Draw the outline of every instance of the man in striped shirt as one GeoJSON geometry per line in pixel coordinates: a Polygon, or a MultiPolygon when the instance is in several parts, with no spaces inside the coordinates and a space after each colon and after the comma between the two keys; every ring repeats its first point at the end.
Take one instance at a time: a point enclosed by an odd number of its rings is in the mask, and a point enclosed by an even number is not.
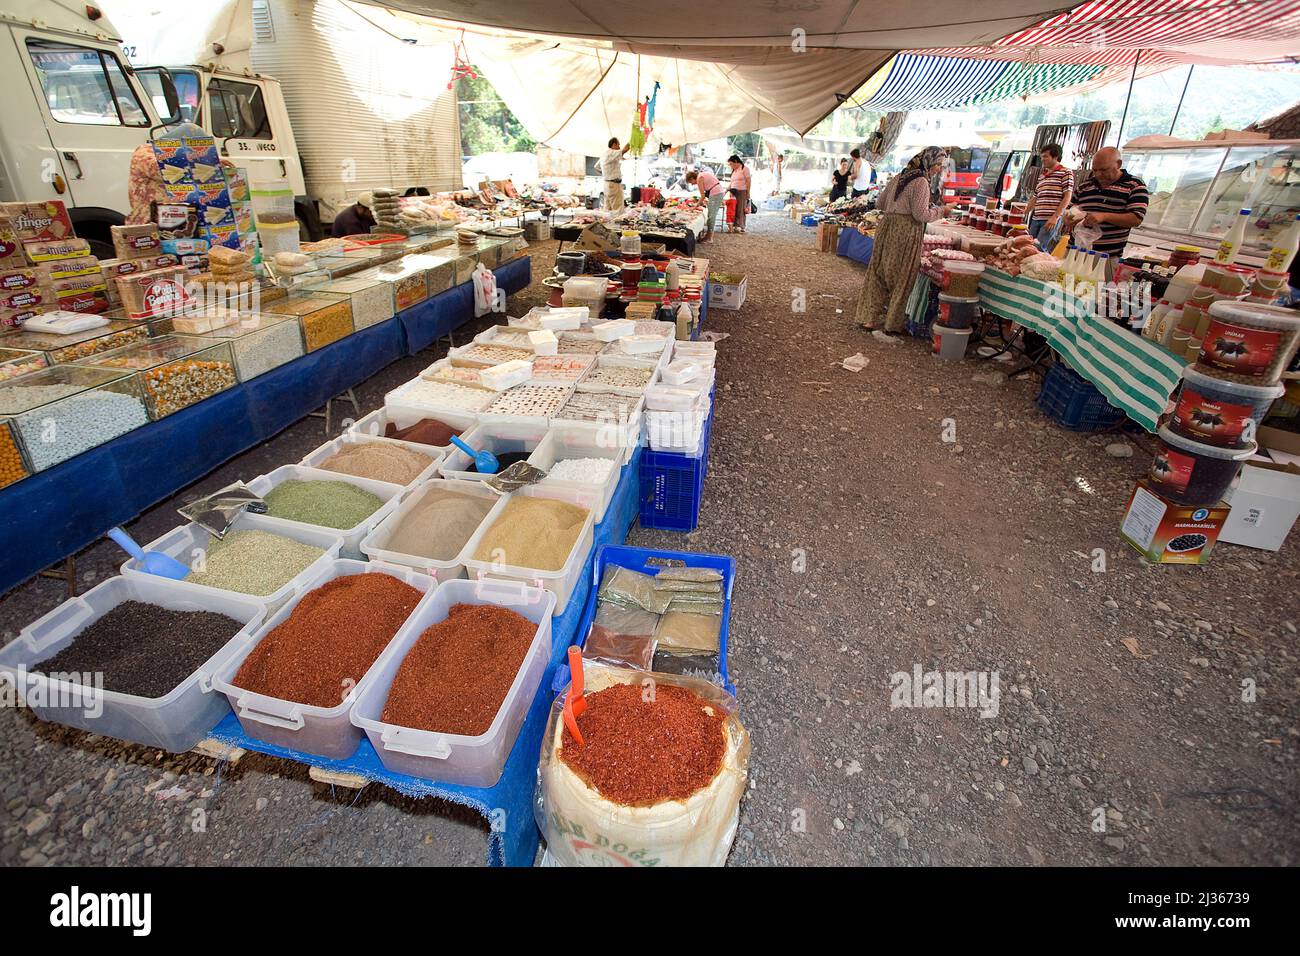
{"type": "Polygon", "coordinates": [[[1028,233],[1039,242],[1040,247],[1046,251],[1051,251],[1059,234],[1065,209],[1069,206],[1074,186],[1074,176],[1072,171],[1061,165],[1062,151],[1059,145],[1050,142],[1041,149],[1042,168],[1028,206],[1028,233]]]}
{"type": "Polygon", "coordinates": [[[1147,212],[1149,197],[1146,184],[1123,169],[1121,153],[1116,147],[1106,147],[1096,152],[1091,165],[1092,175],[1081,185],[1075,196],[1073,209],[1084,214],[1082,218],[1083,225],[1101,228],[1101,238],[1093,243],[1093,251],[1118,257],[1123,251],[1132,228],[1141,224],[1147,212]]]}

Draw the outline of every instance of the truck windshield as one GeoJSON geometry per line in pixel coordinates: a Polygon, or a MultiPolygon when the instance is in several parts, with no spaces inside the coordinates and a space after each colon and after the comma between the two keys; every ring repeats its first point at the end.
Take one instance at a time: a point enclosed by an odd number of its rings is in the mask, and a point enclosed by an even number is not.
{"type": "Polygon", "coordinates": [[[208,85],[208,97],[211,109],[211,132],[218,138],[255,139],[271,139],[272,135],[260,87],[252,84],[214,78],[208,85]]]}
{"type": "MultiPolygon", "coordinates": [[[[199,78],[193,70],[170,70],[178,100],[180,121],[202,125],[199,97],[199,78]]],[[[154,106],[158,115],[165,117],[168,112],[167,102],[158,68],[136,68],[136,75],[154,106]]]]}
{"type": "Polygon", "coordinates": [[[27,39],[27,48],[41,85],[51,115],[57,122],[77,124],[145,127],[149,125],[148,116],[129,83],[116,56],[110,52],[51,41],[27,39]]]}

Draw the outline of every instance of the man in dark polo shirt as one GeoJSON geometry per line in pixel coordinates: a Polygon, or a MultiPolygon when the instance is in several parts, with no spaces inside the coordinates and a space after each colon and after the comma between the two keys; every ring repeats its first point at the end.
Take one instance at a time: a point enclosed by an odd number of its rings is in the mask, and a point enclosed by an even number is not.
{"type": "Polygon", "coordinates": [[[1122,253],[1132,228],[1142,223],[1147,211],[1149,196],[1146,185],[1139,179],[1123,170],[1120,150],[1114,147],[1105,147],[1096,153],[1091,164],[1091,174],[1075,193],[1073,207],[1085,214],[1082,220],[1084,225],[1099,227],[1102,233],[1101,238],[1093,243],[1093,251],[1110,254],[1113,261],[1122,253]]]}

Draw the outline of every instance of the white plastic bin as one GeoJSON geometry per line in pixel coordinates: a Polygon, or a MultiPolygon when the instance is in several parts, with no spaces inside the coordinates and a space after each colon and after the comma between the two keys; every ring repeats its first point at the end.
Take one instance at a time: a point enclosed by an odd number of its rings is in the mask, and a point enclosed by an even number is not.
{"type": "Polygon", "coordinates": [[[40,719],[176,753],[187,751],[204,738],[229,710],[224,696],[212,693],[211,674],[246,644],[265,619],[266,607],[255,598],[207,589],[198,594],[170,580],[151,575],[111,577],[81,596],[69,599],[22,630],[16,639],[0,650],[0,671],[19,691],[24,701],[40,719]],[[40,671],[41,663],[71,644],[83,630],[117,606],[128,601],[137,601],[177,611],[209,611],[227,615],[244,626],[220,649],[164,697],[151,698],[92,688],[71,681],[53,680],[40,671]]]}
{"type": "Polygon", "coordinates": [[[354,434],[350,432],[323,444],[302,459],[299,464],[303,467],[331,474],[344,474],[320,468],[321,464],[349,446],[368,443],[389,445],[403,448],[430,457],[430,464],[411,481],[404,486],[409,489],[435,476],[438,468],[444,459],[444,454],[440,449],[430,446],[362,434],[354,434]]]}
{"type": "Polygon", "coordinates": [[[392,772],[464,786],[491,787],[498,781],[544,674],[551,651],[551,619],[556,597],[550,592],[532,587],[520,588],[489,581],[454,580],[443,583],[416,610],[374,666],[364,688],[359,690],[351,721],[366,734],[384,766],[392,772]],[[455,604],[493,605],[507,608],[536,623],[538,629],[519,670],[488,731],[475,737],[413,729],[384,723],[380,719],[398,668],[426,629],[446,619],[455,604]]]}
{"type": "MultiPolygon", "coordinates": [[[[290,522],[277,522],[264,516],[243,513],[232,522],[229,533],[244,530],[257,530],[274,534],[322,549],[324,553],[305,569],[268,596],[249,595],[182,580],[172,583],[194,595],[248,598],[265,606],[269,613],[279,608],[295,591],[321,571],[328,563],[338,558],[342,540],[338,532],[290,522]]],[[[175,528],[142,547],[147,551],[159,551],[177,559],[189,567],[198,556],[205,554],[214,537],[205,528],[193,523],[175,528]]],[[[155,580],[156,576],[144,572],[135,558],[130,558],[120,566],[121,573],[127,577],[155,580]]]]}
{"type": "MultiPolygon", "coordinates": [[[[545,424],[529,423],[493,422],[480,424],[461,435],[462,440],[476,451],[486,450],[496,455],[511,453],[533,452],[548,432],[545,424]]],[[[493,476],[467,470],[471,462],[469,456],[457,446],[453,447],[439,467],[439,473],[443,478],[471,481],[481,481],[493,476]]]]}
{"type": "Polygon", "coordinates": [[[430,494],[437,490],[450,490],[487,499],[495,504],[500,496],[481,481],[453,480],[434,478],[419,486],[361,542],[361,550],[371,560],[412,568],[430,575],[440,582],[461,578],[465,575],[464,545],[453,559],[438,560],[391,550],[386,546],[394,532],[411,512],[430,494]]]}
{"type": "Polygon", "coordinates": [[[476,560],[472,557],[486,533],[499,518],[511,496],[504,496],[487,516],[463,552],[467,574],[472,579],[493,579],[519,582],[528,586],[545,588],[556,595],[555,615],[563,614],[578,579],[584,569],[594,541],[594,508],[599,496],[599,491],[582,486],[554,483],[527,486],[514,494],[523,496],[545,498],[562,501],[588,509],[587,517],[564,566],[554,571],[535,569],[476,560]]]}
{"type": "Polygon", "coordinates": [[[303,527],[316,528],[334,533],[342,539],[340,558],[362,559],[360,544],[364,537],[397,507],[406,490],[405,486],[297,465],[285,465],[246,483],[249,490],[262,498],[280,484],[289,480],[312,481],[335,481],[353,485],[378,497],[383,503],[375,512],[350,529],[333,529],[269,515],[259,515],[267,522],[281,528],[303,527]]]}
{"type": "Polygon", "coordinates": [[[590,443],[600,447],[619,448],[623,450],[623,463],[629,461],[642,440],[644,409],[644,394],[633,399],[629,398],[628,413],[626,419],[594,421],[556,417],[551,420],[551,430],[565,441],[590,443]]]}
{"type": "Polygon", "coordinates": [[[616,446],[602,446],[588,439],[586,435],[571,433],[558,433],[552,430],[539,444],[529,459],[530,464],[545,471],[550,471],[557,461],[570,459],[599,458],[611,460],[613,464],[609,475],[603,484],[597,485],[547,478],[540,483],[545,486],[557,486],[599,490],[599,495],[593,507],[595,524],[599,524],[603,519],[621,475],[622,468],[625,462],[626,449],[616,446]]]}
{"type": "MultiPolygon", "coordinates": [[[[409,568],[397,567],[375,562],[336,560],[324,568],[270,618],[213,674],[212,687],[227,698],[245,732],[251,737],[278,746],[332,759],[342,759],[351,755],[359,744],[361,733],[350,721],[350,710],[374,674],[383,652],[343,701],[329,708],[298,703],[247,691],[232,683],[241,666],[259,642],[291,615],[299,602],[311,591],[335,578],[363,573],[382,573],[398,578],[426,595],[413,611],[412,618],[418,613],[435,587],[434,579],[409,568]]],[[[400,627],[394,637],[403,632],[400,627]]]]}
{"type": "MultiPolygon", "coordinates": [[[[419,408],[397,405],[386,405],[361,418],[348,428],[349,434],[383,437],[387,424],[391,423],[398,429],[407,428],[426,418],[434,418],[454,429],[463,431],[472,427],[478,422],[477,414],[463,411],[435,413],[419,408]]],[[[435,446],[403,441],[402,443],[417,451],[433,449],[442,452],[444,457],[454,445],[435,446]]]]}

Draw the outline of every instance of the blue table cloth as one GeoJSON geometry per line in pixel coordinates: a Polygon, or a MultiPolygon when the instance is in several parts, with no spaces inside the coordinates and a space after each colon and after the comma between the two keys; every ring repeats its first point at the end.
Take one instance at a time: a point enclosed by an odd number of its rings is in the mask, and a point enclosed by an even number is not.
{"type": "Polygon", "coordinates": [[[624,469],[603,521],[595,529],[593,546],[564,613],[552,620],[553,653],[498,783],[486,789],[439,783],[388,771],[367,738],[363,737],[356,752],[344,760],[331,760],[264,743],[245,734],[233,711],[209,735],[219,742],[333,771],[354,774],[414,797],[436,796],[474,809],[488,819],[490,827],[487,855],[489,865],[531,866],[541,839],[532,809],[540,749],[554,694],[551,688],[557,667],[564,666],[567,648],[574,641],[592,595],[594,556],[602,544],[622,544],[638,512],[638,480],[641,452],[639,448],[624,469]]]}
{"type": "Polygon", "coordinates": [[[870,261],[874,244],[873,238],[862,234],[853,228],[845,227],[840,230],[837,247],[837,254],[865,264],[870,261]]]}
{"type": "MultiPolygon", "coordinates": [[[[393,317],[158,421],[153,422],[0,491],[0,595],[93,542],[112,527],[129,522],[154,505],[238,455],[264,441],[401,357],[412,355],[473,317],[472,285],[465,282],[393,317]]],[[[528,286],[531,270],[530,260],[524,256],[495,269],[499,285],[511,293],[528,286]]]]}

